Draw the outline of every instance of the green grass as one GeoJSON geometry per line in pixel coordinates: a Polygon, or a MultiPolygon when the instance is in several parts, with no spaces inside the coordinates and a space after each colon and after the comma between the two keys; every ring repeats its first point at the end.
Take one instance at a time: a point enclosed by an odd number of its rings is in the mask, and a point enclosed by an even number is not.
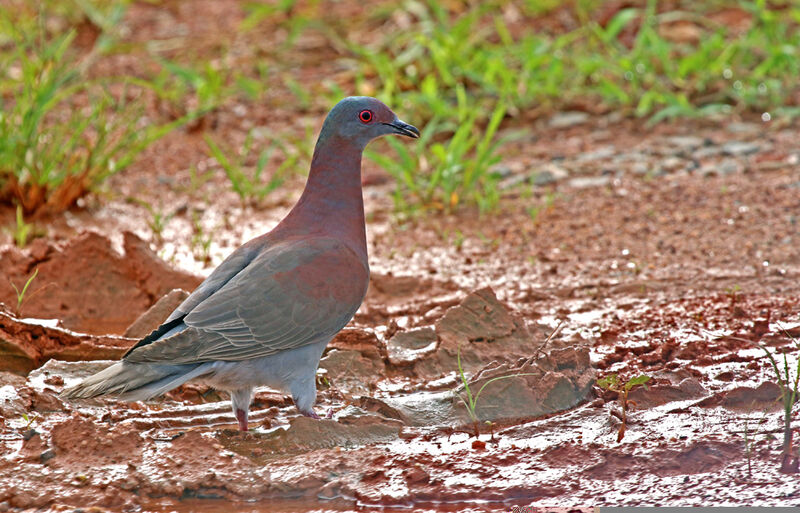
{"type": "Polygon", "coordinates": [[[282,145],[279,141],[274,139],[271,145],[259,153],[254,165],[248,165],[253,147],[253,132],[249,131],[241,151],[237,152],[223,150],[221,143],[216,142],[208,134],[204,137],[210,154],[223,169],[230,182],[233,189],[239,197],[243,205],[250,204],[257,204],[282,184],[287,171],[295,165],[295,160],[288,158],[268,176],[264,175],[264,171],[274,150],[282,145]]]}
{"type": "MultiPolygon", "coordinates": [[[[459,130],[466,122],[471,132],[485,130],[491,144],[496,143],[495,105],[504,105],[504,123],[526,112],[541,116],[557,110],[590,105],[599,111],[617,110],[630,116],[647,118],[652,124],[665,119],[701,117],[739,112],[770,112],[770,117],[798,115],[800,109],[793,98],[797,94],[800,71],[800,5],[792,3],[785,10],[758,0],[738,4],[752,14],[752,25],[741,34],[704,16],[716,6],[709,2],[696,4],[693,11],[658,12],[656,0],[648,0],[645,6],[620,9],[603,27],[591,17],[599,2],[577,2],[574,16],[585,23],[572,32],[549,34],[530,30],[512,31],[503,17],[503,8],[516,2],[502,1],[462,4],[462,12],[452,13],[435,0],[408,0],[399,7],[415,19],[411,28],[390,31],[376,44],[361,46],[348,41],[337,41],[349,48],[360,62],[356,80],[378,84],[379,97],[421,125],[425,140],[459,139],[459,130]],[[693,22],[699,38],[693,42],[671,41],[658,28],[679,21],[693,22]],[[630,42],[620,39],[625,30],[636,34],[630,42]],[[465,120],[461,114],[465,109],[475,116],[465,120]]],[[[397,209],[404,211],[433,202],[447,211],[457,203],[477,203],[483,210],[496,204],[495,180],[475,180],[467,165],[454,170],[450,162],[466,162],[470,155],[478,155],[477,144],[466,148],[461,144],[414,149],[412,153],[393,144],[398,157],[374,159],[398,180],[397,209]],[[439,180],[434,170],[439,163],[448,180],[439,180]],[[447,200],[458,189],[458,202],[447,200]]],[[[522,12],[532,12],[528,1],[522,12]]]]}
{"type": "MultiPolygon", "coordinates": [[[[566,109],[613,110],[654,123],[669,119],[766,112],[773,119],[799,115],[800,5],[795,1],[744,0],[736,5],[751,16],[743,31],[709,17],[725,5],[714,0],[670,4],[641,0],[617,11],[601,24],[597,19],[603,1],[580,0],[570,3],[524,0],[463,1],[397,0],[345,21],[335,19],[320,1],[242,2],[243,22],[227,43],[198,58],[191,48],[171,49],[157,41],[117,44],[127,0],[46,0],[38,3],[22,1],[24,14],[0,14],[0,200],[21,204],[26,214],[61,211],[132,162],[149,144],[181,124],[201,120],[235,96],[243,103],[289,101],[295,111],[313,112],[349,94],[373,93],[422,130],[423,137],[413,145],[390,140],[390,157],[371,151],[370,156],[396,179],[395,207],[401,212],[452,211],[469,204],[490,212],[501,197],[493,165],[502,158],[508,128],[526,128],[532,119],[566,109]],[[91,79],[85,70],[105,55],[137,50],[152,63],[150,75],[91,79]],[[337,75],[311,85],[303,68],[317,62],[302,45],[307,30],[323,36],[338,53],[337,75]],[[86,20],[101,32],[88,57],[73,49],[74,27],[86,20]],[[156,95],[168,122],[144,117],[147,95],[156,95]],[[262,29],[285,32],[278,47],[261,47],[258,38],[262,29]],[[695,38],[672,39],[663,30],[678,23],[691,25],[695,38]],[[45,29],[44,19],[61,19],[60,29],[45,29]],[[567,17],[576,28],[564,30],[556,20],[567,17]]],[[[237,157],[229,157],[227,169],[234,191],[247,202],[266,194],[257,162],[236,166],[237,157]]],[[[308,136],[285,145],[287,166],[304,169],[308,136]]],[[[188,128],[208,130],[211,123],[195,125],[188,128]]],[[[267,151],[278,146],[272,138],[267,151]]]]}
{"type": "MultiPolygon", "coordinates": [[[[20,205],[26,214],[57,213],[73,206],[78,199],[96,187],[108,177],[130,165],[138,154],[153,142],[177,126],[181,121],[161,125],[145,122],[144,104],[136,99],[138,94],[123,79],[116,82],[87,79],[84,74],[84,64],[71,47],[76,31],[70,30],[62,34],[50,36],[40,22],[24,32],[9,15],[0,13],[0,31],[6,43],[0,55],[0,166],[0,199],[20,205]],[[122,92],[112,93],[112,85],[121,86],[122,92]]],[[[98,44],[106,41],[99,37],[98,44]]]]}
{"type": "Polygon", "coordinates": [[[202,263],[205,267],[211,264],[211,246],[213,241],[214,229],[208,234],[203,227],[199,213],[192,211],[192,235],[190,241],[190,246],[192,254],[195,260],[202,263]]]}
{"type": "Polygon", "coordinates": [[[9,280],[10,283],[15,292],[17,299],[16,309],[15,312],[15,316],[19,318],[26,296],[27,290],[38,274],[38,268],[36,268],[33,273],[26,281],[21,290],[12,282],[9,280]]]}
{"type": "Polygon", "coordinates": [[[616,392],[618,395],[621,408],[621,424],[618,433],[617,442],[621,442],[627,430],[627,416],[630,404],[633,402],[628,399],[630,391],[637,387],[642,386],[647,387],[646,383],[652,378],[646,375],[639,375],[624,381],[615,373],[612,373],[597,380],[597,385],[604,389],[616,392]]]}
{"type": "Polygon", "coordinates": [[[236,88],[233,84],[235,81],[245,94],[256,94],[251,84],[242,79],[237,82],[233,79],[233,73],[228,69],[223,69],[209,62],[194,62],[190,64],[181,64],[164,58],[156,57],[157,62],[161,65],[161,71],[151,80],[136,81],[137,83],[153,90],[159,98],[167,104],[167,108],[174,113],[174,117],[182,117],[197,121],[221,106],[227,99],[233,95],[236,88]]]}
{"type": "MultiPolygon", "coordinates": [[[[375,47],[350,46],[361,62],[363,76],[377,76],[382,98],[394,104],[413,105],[419,117],[430,118],[456,110],[458,86],[463,86],[478,108],[499,98],[507,103],[510,114],[533,108],[563,108],[578,101],[657,120],[669,117],[693,116],[718,111],[795,111],[781,108],[797,90],[796,78],[800,72],[800,33],[797,26],[800,16],[800,6],[791,3],[785,11],[759,0],[739,3],[754,17],[750,29],[740,34],[704,16],[714,5],[707,2],[697,4],[694,11],[658,12],[656,0],[649,0],[645,7],[621,9],[604,27],[590,17],[591,8],[577,6],[575,17],[586,22],[575,31],[554,35],[528,30],[512,32],[502,15],[502,7],[514,3],[507,1],[477,3],[458,14],[451,14],[439,2],[410,0],[403,4],[403,9],[416,15],[416,22],[410,30],[392,31],[375,47]],[[693,22],[699,38],[696,42],[671,41],[660,34],[659,27],[680,21],[693,22]],[[630,47],[619,36],[627,29],[636,31],[630,47]]],[[[484,107],[484,120],[490,118],[484,107]]]]}
{"type": "MultiPolygon", "coordinates": [[[[800,384],[800,360],[799,358],[792,373],[792,367],[789,363],[787,355],[788,351],[783,351],[782,366],[778,361],[773,353],[763,344],[758,344],[765,353],[775,374],[781,393],[781,400],[783,408],[783,426],[784,436],[782,448],[782,457],[781,470],[788,473],[797,472],[797,465],[799,457],[792,451],[792,441],[793,435],[791,427],[792,413],[795,403],[798,398],[798,388],[800,384]]],[[[786,336],[791,340],[795,350],[800,350],[800,343],[785,330],[783,330],[786,336]]]]}
{"type": "MultiPolygon", "coordinates": [[[[470,386],[461,362],[460,353],[460,345],[457,349],[457,371],[464,391],[457,394],[459,398],[465,406],[470,417],[473,423],[473,433],[476,438],[480,435],[479,422],[479,418],[477,414],[477,407],[480,396],[485,388],[492,383],[498,381],[516,377],[537,375],[533,373],[517,373],[493,377],[485,382],[474,394],[470,386]]],[[[488,420],[487,424],[492,424],[488,420]]]]}
{"type": "Polygon", "coordinates": [[[496,105],[487,126],[484,130],[478,124],[479,113],[467,107],[467,101],[463,92],[457,125],[451,137],[441,142],[435,140],[436,135],[442,132],[448,121],[442,118],[435,118],[428,123],[419,139],[413,144],[392,138],[387,141],[394,151],[394,156],[367,150],[367,156],[389,172],[397,182],[394,198],[397,208],[409,212],[418,208],[451,212],[465,202],[477,204],[482,211],[491,210],[500,198],[497,186],[500,176],[492,171],[492,166],[500,161],[498,150],[502,141],[496,137],[497,130],[505,114],[505,106],[501,104],[496,105]]]}
{"type": "Polygon", "coordinates": [[[23,214],[22,207],[18,205],[16,211],[15,224],[10,228],[7,227],[3,229],[12,235],[15,245],[20,248],[23,248],[27,245],[28,241],[36,235],[36,230],[34,224],[26,222],[23,214]]]}

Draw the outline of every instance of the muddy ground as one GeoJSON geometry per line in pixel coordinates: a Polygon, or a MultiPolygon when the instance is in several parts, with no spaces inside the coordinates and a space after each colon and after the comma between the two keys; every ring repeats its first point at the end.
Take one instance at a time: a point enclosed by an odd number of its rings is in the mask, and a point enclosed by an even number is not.
{"type": "MultiPolygon", "coordinates": [[[[781,473],[781,414],[776,380],[759,342],[775,352],[788,351],[799,332],[797,214],[800,210],[800,146],[793,146],[795,128],[736,122],[720,126],[662,126],[644,135],[626,122],[591,119],[584,124],[555,130],[545,124],[533,134],[528,159],[510,160],[507,181],[532,181],[533,186],[510,190],[499,213],[481,217],[467,210],[450,217],[432,216],[401,224],[391,219],[386,183],[365,186],[373,278],[366,301],[352,323],[330,346],[320,366],[318,411],[332,418],[319,421],[299,417],[288,399],[267,389],[257,395],[251,433],[238,434],[225,395],[193,384],[145,405],[104,400],[66,403],[57,397],[59,390],[104,364],[75,361],[114,359],[135,339],[120,338],[127,325],[170,288],[191,288],[207,270],[200,261],[182,271],[165,266],[138,236],[119,232],[126,228],[147,235],[129,204],[114,201],[74,215],[93,231],[79,235],[53,224],[50,237],[23,251],[7,248],[0,263],[22,277],[39,267],[32,291],[48,288],[23,305],[20,317],[60,319],[59,324],[0,315],[4,367],[0,400],[3,455],[0,464],[0,506],[5,509],[48,508],[60,505],[155,511],[263,507],[292,511],[372,510],[378,506],[410,507],[415,511],[507,511],[515,505],[797,505],[798,475],[781,473]],[[634,389],[625,437],[618,443],[620,403],[615,394],[600,389],[593,380],[611,373],[652,376],[648,388],[634,389]],[[459,396],[458,349],[474,392],[492,376],[518,375],[488,384],[478,401],[479,437],[459,396]],[[59,315],[60,301],[75,315],[59,315]],[[560,321],[563,329],[545,343],[560,321]]],[[[267,230],[288,207],[242,211],[222,201],[207,208],[231,211],[231,227],[220,240],[220,254],[244,240],[257,225],[267,230]]],[[[157,251],[169,246],[192,262],[178,225],[186,220],[176,216],[174,234],[149,244],[157,251]]],[[[3,300],[12,312],[15,299],[4,289],[3,300]]]]}
{"type": "MultiPolygon", "coordinates": [[[[289,399],[266,389],[257,394],[250,433],[239,434],[225,394],[189,384],[156,401],[128,404],[107,400],[64,402],[57,392],[121,355],[181,297],[175,289],[190,290],[236,246],[275,225],[299,195],[304,178],[299,174],[259,207],[241,205],[222,172],[207,156],[201,132],[181,128],[148,149],[141,159],[64,215],[35,221],[46,234],[22,251],[11,247],[8,233],[0,259],[0,368],[0,510],[63,510],[91,506],[116,511],[373,511],[380,507],[401,507],[411,511],[509,511],[515,506],[800,505],[798,474],[781,473],[782,416],[776,378],[759,343],[797,363],[793,337],[800,337],[800,147],[797,123],[739,118],[648,125],[610,113],[564,112],[512,120],[507,130],[525,132],[506,148],[501,165],[503,198],[497,212],[481,215],[468,207],[451,216],[432,211],[401,220],[392,211],[390,178],[368,161],[363,170],[372,281],[366,300],[349,327],[332,342],[320,365],[317,412],[331,418],[315,421],[297,415],[289,399]],[[635,388],[622,441],[620,397],[597,386],[594,380],[611,374],[651,376],[647,388],[635,388]],[[479,435],[459,395],[466,395],[457,371],[459,355],[473,393],[494,376],[514,376],[487,384],[476,405],[479,435]],[[39,269],[22,305],[13,291],[39,269]],[[160,234],[151,229],[154,208],[168,219],[160,234]],[[166,294],[168,298],[145,320],[135,321],[166,294]],[[208,176],[200,184],[192,180],[191,165],[208,176]]],[[[194,36],[235,31],[242,12],[207,1],[192,14],[184,1],[167,10],[136,2],[126,18],[131,40],[177,39],[201,53],[215,41],[194,36]]],[[[259,107],[225,103],[207,121],[216,135],[238,144],[250,128],[317,129],[327,106],[312,106],[299,116],[276,88],[259,107]]],[[[300,40],[313,62],[305,82],[331,74],[335,61],[314,38],[300,40]]],[[[97,75],[138,66],[135,57],[120,54],[98,63],[97,75]]],[[[264,30],[260,49],[272,49],[286,32],[264,30]]],[[[0,225],[13,223],[13,210],[0,210],[0,225]]]]}

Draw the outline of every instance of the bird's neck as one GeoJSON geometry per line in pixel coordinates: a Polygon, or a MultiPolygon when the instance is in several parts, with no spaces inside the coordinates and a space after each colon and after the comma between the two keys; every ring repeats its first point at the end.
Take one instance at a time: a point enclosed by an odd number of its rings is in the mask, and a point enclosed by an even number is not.
{"type": "Polygon", "coordinates": [[[363,149],[345,139],[334,136],[319,139],[315,149],[306,186],[298,202],[275,230],[285,230],[300,234],[318,234],[338,238],[359,254],[366,263],[367,255],[364,212],[361,179],[361,162],[363,149]]]}

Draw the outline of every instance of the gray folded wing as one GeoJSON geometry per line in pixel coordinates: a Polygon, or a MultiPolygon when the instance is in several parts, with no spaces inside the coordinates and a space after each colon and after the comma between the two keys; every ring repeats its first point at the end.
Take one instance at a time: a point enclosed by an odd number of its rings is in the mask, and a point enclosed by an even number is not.
{"type": "Polygon", "coordinates": [[[262,240],[254,239],[238,248],[215,269],[171,314],[166,320],[165,324],[183,316],[190,312],[211,295],[218,290],[252,262],[264,245],[262,240]]]}
{"type": "Polygon", "coordinates": [[[132,350],[124,359],[133,362],[195,363],[218,360],[236,361],[265,356],[333,337],[351,319],[363,300],[368,282],[368,270],[364,262],[350,249],[337,240],[328,238],[288,240],[267,248],[248,265],[218,290],[194,307],[183,319],[186,329],[170,337],[155,341],[132,350]]]}

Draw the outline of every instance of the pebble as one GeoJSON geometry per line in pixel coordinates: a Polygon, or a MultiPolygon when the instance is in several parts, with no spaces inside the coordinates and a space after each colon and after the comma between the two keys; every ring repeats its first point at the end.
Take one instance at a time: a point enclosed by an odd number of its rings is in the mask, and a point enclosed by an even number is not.
{"type": "Polygon", "coordinates": [[[56,456],[55,452],[51,449],[49,449],[40,454],[40,461],[43,465],[45,463],[56,456]]]}
{"type": "Polygon", "coordinates": [[[638,152],[626,152],[620,153],[614,156],[613,161],[616,162],[643,161],[649,161],[651,157],[648,153],[638,152]]]}
{"type": "Polygon", "coordinates": [[[711,140],[693,136],[673,136],[667,138],[666,141],[673,146],[678,147],[678,148],[691,151],[711,144],[711,140]]]}
{"type": "Polygon", "coordinates": [[[544,168],[534,174],[533,183],[538,186],[543,186],[555,183],[568,177],[568,171],[561,167],[553,164],[544,165],[544,168]]]}
{"type": "Polygon", "coordinates": [[[737,173],[743,170],[743,167],[739,161],[732,159],[727,159],[722,161],[719,165],[719,172],[723,175],[728,175],[737,173]]]}
{"type": "Polygon", "coordinates": [[[762,129],[760,125],[752,123],[737,122],[733,122],[726,125],[725,130],[730,133],[756,133],[761,131],[762,129]]]}
{"type": "Polygon", "coordinates": [[[677,157],[668,157],[660,161],[660,167],[666,171],[674,171],[684,166],[685,160],[677,157]]]}
{"type": "Polygon", "coordinates": [[[595,187],[608,185],[611,181],[611,177],[607,175],[603,176],[595,176],[579,177],[573,178],[567,183],[571,187],[580,189],[583,188],[595,187]]]}
{"type": "Polygon", "coordinates": [[[702,176],[717,175],[729,175],[734,174],[743,170],[742,164],[738,161],[734,159],[727,159],[717,163],[707,164],[700,168],[700,172],[702,176]]]}
{"type": "Polygon", "coordinates": [[[567,111],[557,113],[550,118],[549,125],[552,128],[566,128],[579,125],[584,123],[588,120],[589,116],[587,113],[579,111],[567,111]]]}
{"type": "Polygon", "coordinates": [[[531,175],[513,175],[499,182],[498,187],[501,190],[509,190],[514,188],[520,185],[527,183],[531,181],[531,175]]]}
{"type": "Polygon", "coordinates": [[[694,152],[692,156],[696,159],[703,159],[719,155],[723,152],[723,148],[719,146],[708,146],[699,149],[694,152]]]}
{"type": "Polygon", "coordinates": [[[616,154],[616,149],[613,147],[604,147],[593,151],[582,153],[577,155],[575,159],[577,161],[589,161],[606,159],[612,157],[616,154]]]}
{"type": "Polygon", "coordinates": [[[507,178],[513,175],[513,171],[510,166],[503,164],[499,164],[494,166],[489,170],[491,174],[495,174],[501,178],[507,178]]]}
{"type": "Polygon", "coordinates": [[[759,151],[760,147],[758,144],[750,142],[733,141],[729,141],[722,146],[722,152],[728,155],[737,156],[753,154],[759,151]]]}

